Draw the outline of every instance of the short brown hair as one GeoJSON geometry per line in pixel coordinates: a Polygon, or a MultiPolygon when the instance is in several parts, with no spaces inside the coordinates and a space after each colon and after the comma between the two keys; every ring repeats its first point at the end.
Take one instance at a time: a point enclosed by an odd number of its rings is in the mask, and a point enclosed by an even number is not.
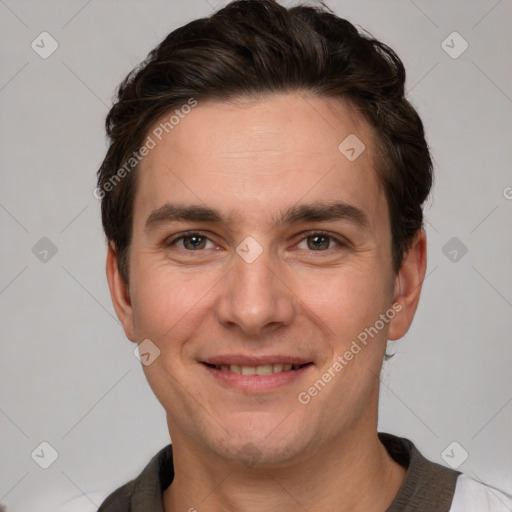
{"type": "Polygon", "coordinates": [[[211,16],[195,20],[169,34],[120,84],[115,102],[106,119],[106,130],[111,144],[98,172],[98,189],[100,193],[103,225],[107,239],[115,244],[121,276],[128,283],[128,256],[131,239],[137,164],[133,162],[133,172],[127,172],[126,164],[142,145],[149,130],[161,116],[188,103],[190,99],[227,101],[238,97],[255,96],[276,92],[306,91],[320,97],[347,99],[356,106],[377,134],[378,178],[386,194],[391,225],[393,270],[398,271],[415,235],[423,226],[422,206],[429,194],[433,178],[432,163],[421,119],[404,95],[405,71],[401,60],[386,44],[359,32],[351,23],[337,16],[320,1],[316,7],[302,5],[287,9],[273,0],[235,0],[211,16]]]}

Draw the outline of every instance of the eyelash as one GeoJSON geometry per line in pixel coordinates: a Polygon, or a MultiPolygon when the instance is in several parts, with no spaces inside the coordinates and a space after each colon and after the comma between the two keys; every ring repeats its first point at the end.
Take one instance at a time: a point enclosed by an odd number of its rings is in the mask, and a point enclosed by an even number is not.
{"type": "MultiPolygon", "coordinates": [[[[302,233],[302,237],[298,243],[303,241],[310,237],[317,236],[324,236],[335,242],[339,247],[346,247],[350,246],[348,242],[329,233],[324,231],[313,230],[308,232],[302,233]]],[[[199,231],[190,231],[188,232],[182,233],[168,241],[164,242],[165,247],[168,248],[174,245],[179,241],[191,237],[196,236],[204,238],[211,241],[209,237],[203,233],[199,231]]],[[[188,252],[201,252],[205,249],[200,249],[196,251],[180,248],[178,249],[188,252]]],[[[322,250],[317,251],[311,250],[308,252],[324,252],[328,251],[333,248],[322,250]]]]}

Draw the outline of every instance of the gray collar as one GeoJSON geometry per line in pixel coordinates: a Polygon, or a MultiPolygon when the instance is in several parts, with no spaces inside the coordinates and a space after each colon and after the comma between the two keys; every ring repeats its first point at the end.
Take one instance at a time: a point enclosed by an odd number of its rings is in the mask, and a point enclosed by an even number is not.
{"type": "MultiPolygon", "coordinates": [[[[424,512],[449,512],[452,502],[455,490],[456,481],[460,473],[430,461],[423,457],[411,441],[385,433],[378,433],[379,438],[393,459],[407,469],[407,474],[403,484],[393,502],[386,512],[416,512],[420,510],[424,512]]],[[[164,512],[162,498],[163,492],[171,483],[174,477],[174,473],[172,453],[172,445],[168,444],[153,457],[138,477],[119,488],[107,498],[99,508],[97,512],[164,512]]]]}

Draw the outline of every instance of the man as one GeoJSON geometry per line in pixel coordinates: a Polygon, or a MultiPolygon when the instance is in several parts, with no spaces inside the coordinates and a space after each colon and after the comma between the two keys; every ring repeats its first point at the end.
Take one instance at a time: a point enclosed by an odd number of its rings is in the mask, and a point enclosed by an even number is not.
{"type": "Polygon", "coordinates": [[[102,198],[102,219],[108,241],[107,274],[113,305],[129,339],[138,345],[147,381],[165,409],[172,444],[160,450],[140,475],[113,493],[100,507],[100,512],[251,511],[498,511],[512,508],[512,499],[457,472],[425,460],[410,441],[377,431],[379,377],[387,341],[399,339],[407,332],[417,308],[426,267],[426,245],[422,209],[432,184],[432,165],[420,118],[404,96],[405,73],[401,61],[388,46],[358,33],[354,27],[322,6],[285,8],[271,0],[239,0],[208,18],[197,20],[173,32],[122,83],[106,124],[111,143],[99,173],[97,194],[102,198]]]}

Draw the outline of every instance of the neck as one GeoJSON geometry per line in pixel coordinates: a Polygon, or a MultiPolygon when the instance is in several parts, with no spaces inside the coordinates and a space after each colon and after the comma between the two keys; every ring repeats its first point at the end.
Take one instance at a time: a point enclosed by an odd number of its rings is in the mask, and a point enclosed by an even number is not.
{"type": "Polygon", "coordinates": [[[173,482],[164,493],[164,512],[188,511],[192,512],[206,510],[214,512],[234,511],[255,512],[284,512],[300,510],[322,510],[326,512],[385,512],[391,504],[405,478],[406,470],[392,459],[378,438],[376,428],[368,431],[358,429],[343,433],[343,438],[306,454],[299,460],[291,461],[285,466],[272,466],[247,468],[239,464],[215,458],[188,446],[185,439],[176,439],[173,445],[175,476],[173,482]]]}

